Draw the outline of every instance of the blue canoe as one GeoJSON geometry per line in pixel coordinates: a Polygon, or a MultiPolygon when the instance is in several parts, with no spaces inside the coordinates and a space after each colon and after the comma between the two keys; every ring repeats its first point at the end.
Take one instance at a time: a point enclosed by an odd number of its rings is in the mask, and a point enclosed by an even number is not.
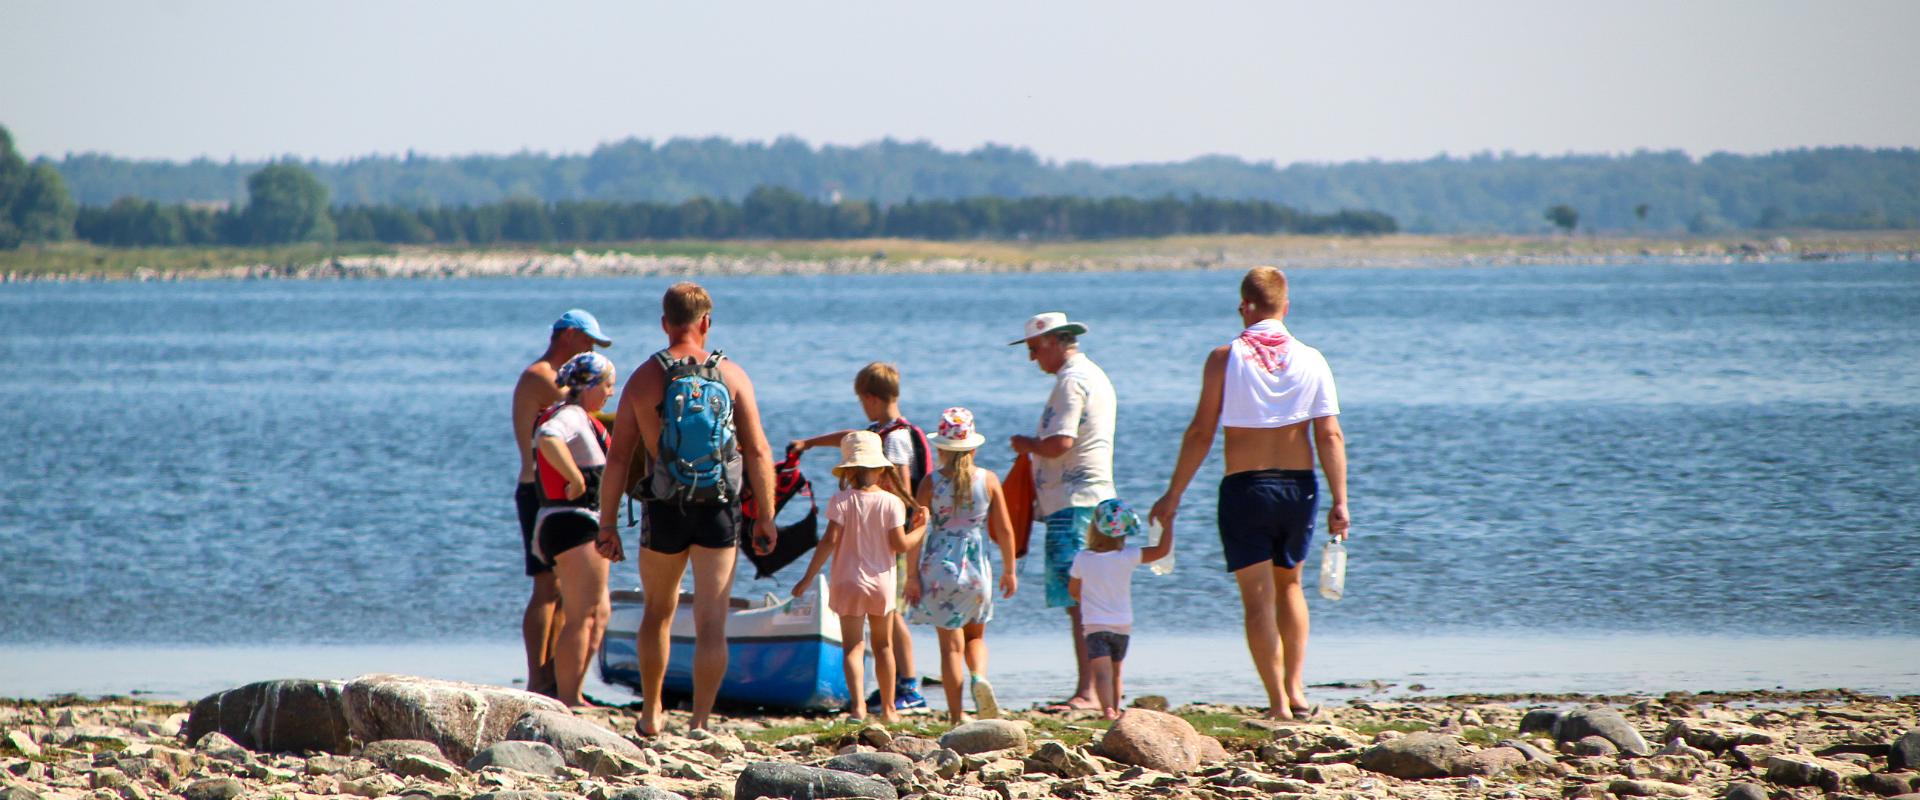
{"type": "MultiPolygon", "coordinates": [[[[808,710],[844,710],[850,698],[842,670],[842,651],[837,617],[825,611],[826,579],[818,575],[813,590],[798,601],[769,594],[758,603],[733,597],[727,623],[729,667],[718,693],[722,704],[808,710]]],[[[599,667],[602,681],[641,690],[635,637],[643,614],[644,598],[640,591],[611,591],[612,612],[600,652],[599,667]]],[[[691,695],[694,640],[691,596],[682,594],[673,622],[665,689],[669,695],[691,695]]]]}

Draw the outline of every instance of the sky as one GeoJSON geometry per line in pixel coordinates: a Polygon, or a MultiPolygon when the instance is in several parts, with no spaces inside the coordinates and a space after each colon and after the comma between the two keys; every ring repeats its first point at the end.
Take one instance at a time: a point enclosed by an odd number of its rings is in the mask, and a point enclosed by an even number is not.
{"type": "Polygon", "coordinates": [[[1920,146],[1920,3],[1904,0],[1579,2],[900,2],[300,2],[296,0],[0,0],[0,120],[28,157],[93,151],[144,159],[253,159],[285,155],[332,160],[375,154],[579,153],[616,140],[711,136],[763,141],[790,134],[814,144],[856,145],[887,137],[964,150],[991,143],[1027,148],[1046,158],[1112,164],[1177,161],[1210,154],[1281,163],[1421,159],[1445,152],[1614,153],[1643,149],[1749,153],[1820,145],[1920,146]]]}

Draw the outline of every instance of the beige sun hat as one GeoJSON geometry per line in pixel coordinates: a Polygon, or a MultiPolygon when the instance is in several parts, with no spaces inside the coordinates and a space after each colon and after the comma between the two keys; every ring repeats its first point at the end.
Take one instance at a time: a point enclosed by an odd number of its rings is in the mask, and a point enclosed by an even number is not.
{"type": "Polygon", "coordinates": [[[1044,312],[1033,316],[1024,325],[1022,338],[1008,342],[1009,346],[1019,345],[1031,338],[1056,331],[1063,331],[1077,335],[1086,333],[1089,329],[1084,323],[1070,321],[1064,312],[1044,312]]]}
{"type": "Polygon", "coordinates": [[[881,438],[876,433],[864,430],[858,430],[847,434],[841,441],[842,462],[833,468],[832,473],[836,478],[841,477],[843,470],[850,468],[885,468],[895,466],[885,457],[881,438]]]}

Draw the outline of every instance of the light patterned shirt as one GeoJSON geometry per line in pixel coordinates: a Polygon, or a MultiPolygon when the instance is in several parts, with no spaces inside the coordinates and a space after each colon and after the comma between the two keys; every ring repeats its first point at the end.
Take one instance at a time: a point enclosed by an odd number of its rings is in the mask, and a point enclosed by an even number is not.
{"type": "Polygon", "coordinates": [[[1113,445],[1117,405],[1114,390],[1105,372],[1085,355],[1075,351],[1055,374],[1056,383],[1041,417],[1035,437],[1041,439],[1064,434],[1075,438],[1073,446],[1058,458],[1033,457],[1035,485],[1039,513],[1044,517],[1067,507],[1090,507],[1115,496],[1113,473],[1113,445]]]}

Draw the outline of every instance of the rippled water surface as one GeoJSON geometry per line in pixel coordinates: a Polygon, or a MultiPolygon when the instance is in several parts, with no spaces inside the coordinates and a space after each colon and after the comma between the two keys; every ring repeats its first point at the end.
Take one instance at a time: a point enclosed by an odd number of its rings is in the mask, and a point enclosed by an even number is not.
{"type": "MultiPolygon", "coordinates": [[[[1347,600],[1315,603],[1316,631],[1350,634],[1546,635],[1920,636],[1920,270],[1910,264],[1859,264],[1294,271],[1294,334],[1325,351],[1339,381],[1351,456],[1354,526],[1347,600]]],[[[516,372],[541,351],[550,319],[573,304],[592,309],[619,343],[610,353],[628,369],[657,346],[657,300],[666,279],[19,285],[0,287],[0,424],[13,440],[0,454],[1,644],[221,644],[515,641],[525,590],[510,497],[516,465],[507,416],[516,372]]],[[[856,423],[851,376],[871,358],[903,366],[908,416],[927,421],[946,405],[970,405],[991,441],[981,461],[1000,470],[1011,461],[1004,436],[1031,430],[1051,381],[1006,343],[1029,313],[1062,308],[1093,326],[1083,348],[1112,375],[1120,400],[1117,470],[1122,494],[1144,508],[1160,493],[1194,398],[1201,354],[1235,334],[1238,272],[714,279],[716,342],[753,373],[776,441],[856,423]]],[[[1212,531],[1217,452],[1186,498],[1177,572],[1135,582],[1140,630],[1226,635],[1238,629],[1238,602],[1212,531]]],[[[1034,577],[994,624],[1025,635],[1058,629],[1034,577]]],[[[808,456],[809,475],[824,482],[831,455],[808,456]]],[[[741,576],[742,594],[776,589],[741,576]]],[[[631,563],[616,566],[616,582],[634,581],[631,563]]]]}

